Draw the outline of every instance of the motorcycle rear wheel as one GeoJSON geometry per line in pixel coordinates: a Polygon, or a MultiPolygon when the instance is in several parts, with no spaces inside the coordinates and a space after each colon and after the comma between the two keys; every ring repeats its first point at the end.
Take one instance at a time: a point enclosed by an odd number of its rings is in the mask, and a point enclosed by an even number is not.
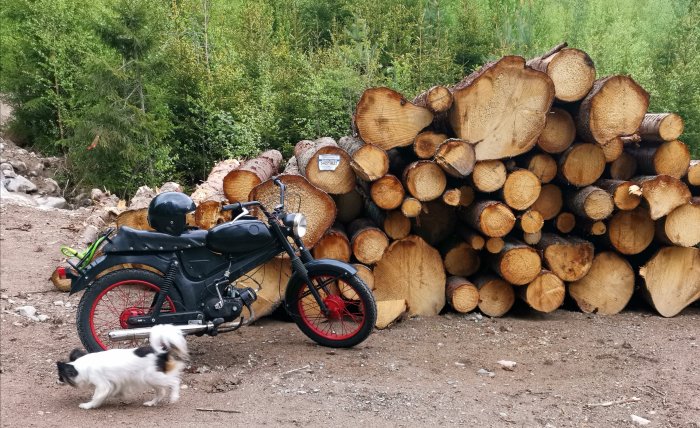
{"type": "Polygon", "coordinates": [[[324,314],[305,281],[291,285],[295,288],[290,290],[292,298],[286,304],[289,314],[303,333],[316,342],[323,346],[343,348],[355,346],[365,340],[370,334],[376,322],[377,311],[375,302],[371,292],[361,279],[355,275],[345,279],[333,272],[316,271],[308,273],[311,281],[329,310],[324,314]]]}
{"type": "MultiPolygon", "coordinates": [[[[98,279],[88,288],[82,297],[77,310],[76,320],[79,337],[88,352],[96,352],[114,348],[132,348],[145,345],[147,340],[118,341],[112,342],[108,336],[109,331],[129,328],[127,321],[130,316],[145,315],[149,312],[162,285],[163,278],[154,272],[141,269],[123,269],[108,273],[98,279]]],[[[181,300],[175,291],[171,287],[170,296],[166,297],[160,312],[175,312],[181,300]]]]}

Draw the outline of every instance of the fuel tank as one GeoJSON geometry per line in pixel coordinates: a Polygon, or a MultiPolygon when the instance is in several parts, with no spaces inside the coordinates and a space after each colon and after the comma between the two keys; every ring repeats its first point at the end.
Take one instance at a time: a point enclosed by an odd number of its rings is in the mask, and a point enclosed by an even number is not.
{"type": "Polygon", "coordinates": [[[206,245],[210,250],[221,253],[236,254],[241,255],[245,253],[249,253],[272,245],[276,245],[275,240],[267,225],[259,220],[250,219],[224,223],[216,226],[209,230],[206,240],[206,245]]]}

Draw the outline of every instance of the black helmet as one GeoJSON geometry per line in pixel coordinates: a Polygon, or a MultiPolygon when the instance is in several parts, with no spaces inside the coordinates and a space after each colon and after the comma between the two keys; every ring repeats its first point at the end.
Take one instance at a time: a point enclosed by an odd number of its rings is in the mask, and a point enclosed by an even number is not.
{"type": "Polygon", "coordinates": [[[148,211],[148,219],[149,223],[156,231],[173,235],[179,235],[186,230],[186,214],[195,210],[196,206],[190,197],[181,192],[166,192],[158,195],[151,201],[148,211]]]}

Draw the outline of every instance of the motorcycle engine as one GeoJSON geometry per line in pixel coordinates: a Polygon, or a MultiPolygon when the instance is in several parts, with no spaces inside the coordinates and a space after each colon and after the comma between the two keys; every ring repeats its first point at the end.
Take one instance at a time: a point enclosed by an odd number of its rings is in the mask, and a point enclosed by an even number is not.
{"type": "Polygon", "coordinates": [[[207,319],[223,318],[226,322],[232,321],[240,316],[244,306],[249,305],[255,301],[257,297],[254,291],[250,288],[239,289],[231,287],[227,292],[226,295],[221,298],[217,296],[209,298],[205,303],[203,311],[207,319]]]}

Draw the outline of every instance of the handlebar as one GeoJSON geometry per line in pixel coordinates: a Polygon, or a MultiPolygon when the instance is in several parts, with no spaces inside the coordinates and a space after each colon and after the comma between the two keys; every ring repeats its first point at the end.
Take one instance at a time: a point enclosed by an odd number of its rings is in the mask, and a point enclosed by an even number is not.
{"type": "Polygon", "coordinates": [[[261,203],[258,201],[251,201],[249,202],[239,202],[232,204],[225,205],[222,207],[222,211],[235,211],[252,206],[261,206],[261,203]]]}

